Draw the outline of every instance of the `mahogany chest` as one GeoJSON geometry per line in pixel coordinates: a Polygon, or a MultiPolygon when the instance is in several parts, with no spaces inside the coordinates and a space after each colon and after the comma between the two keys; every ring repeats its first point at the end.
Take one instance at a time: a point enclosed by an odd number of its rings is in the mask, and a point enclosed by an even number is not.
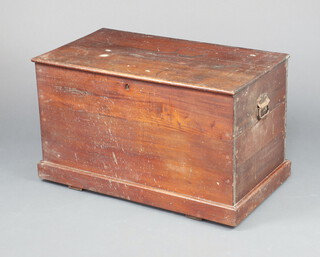
{"type": "Polygon", "coordinates": [[[133,201],[232,226],[236,226],[279,186],[286,180],[290,173],[290,162],[285,159],[285,131],[287,63],[288,55],[284,54],[153,36],[106,29],[101,29],[91,34],[31,60],[35,62],[39,98],[43,160],[37,165],[40,178],[133,201]]]}

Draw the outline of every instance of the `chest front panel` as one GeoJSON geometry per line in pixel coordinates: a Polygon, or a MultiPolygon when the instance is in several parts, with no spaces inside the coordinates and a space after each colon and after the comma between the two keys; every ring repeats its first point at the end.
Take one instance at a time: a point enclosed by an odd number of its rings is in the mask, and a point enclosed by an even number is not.
{"type": "Polygon", "coordinates": [[[233,162],[233,101],[232,97],[189,89],[173,87],[125,79],[44,65],[37,65],[38,84],[41,118],[43,149],[44,160],[141,184],[196,197],[228,204],[232,204],[233,162]]]}

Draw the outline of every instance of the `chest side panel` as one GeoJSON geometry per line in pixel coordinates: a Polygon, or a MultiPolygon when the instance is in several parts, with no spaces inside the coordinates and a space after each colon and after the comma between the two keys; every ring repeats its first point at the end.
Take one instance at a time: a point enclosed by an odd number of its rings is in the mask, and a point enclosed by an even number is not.
{"type": "Polygon", "coordinates": [[[232,97],[194,90],[119,78],[44,65],[37,64],[37,73],[43,149],[43,160],[146,185],[178,193],[228,204],[232,204],[233,165],[232,161],[233,141],[233,101],[232,97]]]}
{"type": "Polygon", "coordinates": [[[273,70],[245,89],[235,96],[235,185],[235,202],[239,201],[271,172],[284,161],[285,127],[286,97],[286,63],[282,63],[273,70]],[[270,101],[268,105],[269,113],[262,119],[258,119],[258,106],[257,102],[260,96],[267,96],[270,101]]]}

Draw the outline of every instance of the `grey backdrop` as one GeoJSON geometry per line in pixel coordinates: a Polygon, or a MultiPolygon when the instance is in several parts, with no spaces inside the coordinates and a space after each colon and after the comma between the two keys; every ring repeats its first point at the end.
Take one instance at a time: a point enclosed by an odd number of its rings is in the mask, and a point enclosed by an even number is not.
{"type": "Polygon", "coordinates": [[[320,87],[319,83],[320,5],[318,0],[220,1],[172,1],[119,1],[58,0],[52,1],[36,0],[24,1],[2,0],[0,11],[0,97],[0,256],[8,257],[15,256],[140,256],[282,256],[320,256],[320,230],[319,149],[320,87]],[[234,229],[213,223],[195,221],[180,215],[93,193],[73,191],[64,186],[42,181],[37,177],[36,163],[41,159],[41,149],[34,66],[29,59],[94,31],[105,27],[199,41],[290,53],[287,133],[287,158],[293,161],[292,177],[238,227],[234,229]]]}

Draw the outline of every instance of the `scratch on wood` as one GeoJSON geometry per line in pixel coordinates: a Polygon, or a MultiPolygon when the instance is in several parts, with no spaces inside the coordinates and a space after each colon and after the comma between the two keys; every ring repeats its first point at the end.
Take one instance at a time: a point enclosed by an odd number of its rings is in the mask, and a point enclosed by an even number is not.
{"type": "Polygon", "coordinates": [[[192,167],[190,167],[189,172],[189,178],[191,178],[193,170],[192,167]]]}
{"type": "Polygon", "coordinates": [[[92,94],[87,91],[80,90],[75,88],[63,86],[56,86],[54,87],[64,93],[68,93],[82,95],[90,95],[92,94]]]}
{"type": "Polygon", "coordinates": [[[114,162],[115,162],[117,166],[118,164],[118,162],[116,156],[114,152],[112,152],[113,158],[114,158],[114,162]]]}
{"type": "Polygon", "coordinates": [[[104,169],[108,169],[109,168],[108,165],[104,164],[106,163],[102,161],[102,164],[104,169]]]}

